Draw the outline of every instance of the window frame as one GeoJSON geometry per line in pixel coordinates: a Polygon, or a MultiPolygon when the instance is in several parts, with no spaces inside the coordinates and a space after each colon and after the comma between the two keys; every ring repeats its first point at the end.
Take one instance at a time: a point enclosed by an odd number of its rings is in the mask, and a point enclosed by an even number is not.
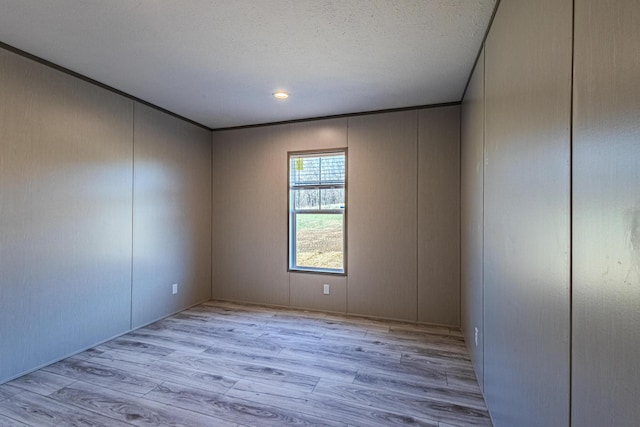
{"type": "MultiPolygon", "coordinates": [[[[347,262],[348,196],[348,151],[346,147],[338,147],[338,148],[291,151],[287,153],[287,235],[287,271],[297,273],[323,274],[337,276],[347,276],[347,262]],[[291,183],[291,161],[292,157],[300,157],[329,156],[333,154],[343,154],[345,159],[344,166],[344,208],[340,209],[324,210],[320,209],[316,210],[305,210],[302,212],[297,212],[292,208],[291,203],[292,188],[291,183]],[[343,233],[342,237],[343,265],[342,269],[317,268],[315,267],[297,266],[295,262],[295,253],[296,223],[295,218],[297,214],[342,214],[343,218],[343,233]]],[[[323,185],[309,185],[309,187],[319,188],[330,188],[333,186],[328,183],[327,187],[323,185]]]]}

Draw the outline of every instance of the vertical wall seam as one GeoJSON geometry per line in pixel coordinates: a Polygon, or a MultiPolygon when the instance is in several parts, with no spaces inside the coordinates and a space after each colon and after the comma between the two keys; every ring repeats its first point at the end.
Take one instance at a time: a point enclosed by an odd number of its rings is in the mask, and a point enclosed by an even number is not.
{"type": "Polygon", "coordinates": [[[458,233],[458,272],[459,276],[458,281],[458,322],[460,330],[463,331],[462,316],[462,166],[462,119],[462,103],[459,107],[458,121],[458,163],[459,167],[458,174],[459,181],[458,210],[458,233]]]}
{"type": "Polygon", "coordinates": [[[130,278],[130,329],[133,329],[133,291],[134,279],[133,275],[134,269],[134,221],[135,219],[134,214],[135,194],[134,196],[135,188],[135,118],[136,102],[133,100],[132,117],[132,162],[131,166],[132,174],[132,191],[131,195],[132,207],[131,216],[132,220],[131,227],[131,255],[130,278]]]}
{"type": "Polygon", "coordinates": [[[481,302],[481,317],[482,323],[481,327],[482,341],[482,346],[480,350],[482,354],[482,382],[481,389],[484,395],[486,389],[485,384],[485,369],[486,365],[485,356],[485,340],[486,336],[485,323],[485,185],[485,157],[486,135],[486,42],[483,47],[484,50],[482,58],[482,110],[483,115],[482,120],[482,235],[481,270],[480,285],[482,293],[481,302]]]}
{"type": "MultiPolygon", "coordinates": [[[[345,181],[346,213],[345,219],[346,221],[345,225],[346,227],[346,235],[345,239],[346,251],[347,269],[348,269],[349,257],[349,213],[350,209],[349,200],[349,172],[350,168],[349,163],[349,120],[347,117],[346,122],[346,139],[345,144],[347,149],[346,166],[345,181]]],[[[345,276],[345,313],[348,313],[348,270],[345,276]]]]}
{"type": "MultiPolygon", "coordinates": [[[[349,312],[349,296],[348,273],[345,277],[345,299],[346,297],[345,306],[345,313],[348,314],[349,312]]],[[[347,155],[346,175],[346,182],[345,186],[347,192],[346,197],[349,204],[349,194],[348,196],[349,188],[349,174],[350,168],[348,163],[350,155],[347,155]]],[[[346,142],[347,150],[349,150],[349,142],[350,138],[349,136],[350,118],[346,118],[346,142]]],[[[347,203],[347,214],[346,218],[347,222],[347,232],[349,227],[348,223],[349,219],[349,213],[350,207],[347,203]]],[[[347,240],[347,253],[349,250],[349,245],[347,240]]],[[[347,263],[349,258],[348,253],[347,254],[347,263]]],[[[349,239],[349,235],[347,234],[347,239],[349,239]]]]}
{"type": "Polygon", "coordinates": [[[215,186],[213,179],[215,163],[213,141],[213,131],[211,131],[211,211],[209,216],[211,219],[211,235],[210,233],[211,241],[211,270],[211,279],[209,283],[209,299],[213,299],[213,265],[214,261],[213,250],[213,226],[215,219],[213,212],[214,207],[213,202],[213,194],[215,186]]]}
{"type": "Polygon", "coordinates": [[[571,50],[570,101],[569,146],[569,291],[569,374],[569,383],[568,422],[570,427],[572,424],[572,406],[573,384],[573,286],[573,190],[573,153],[574,131],[574,91],[575,69],[575,0],[571,4],[572,8],[571,13],[571,50]]]}
{"type": "Polygon", "coordinates": [[[419,249],[420,241],[420,166],[420,110],[416,110],[416,280],[416,315],[415,320],[420,322],[420,306],[419,302],[420,290],[420,278],[419,269],[420,259],[419,255],[420,253],[419,249]]]}

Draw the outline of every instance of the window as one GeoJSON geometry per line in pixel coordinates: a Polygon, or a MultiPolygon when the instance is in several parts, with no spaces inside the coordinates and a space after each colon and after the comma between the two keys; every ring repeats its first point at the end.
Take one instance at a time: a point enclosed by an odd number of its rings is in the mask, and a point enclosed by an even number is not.
{"type": "Polygon", "coordinates": [[[346,235],[346,193],[345,189],[346,179],[346,151],[289,153],[289,270],[296,270],[335,273],[344,273],[346,269],[345,249],[346,235]]]}

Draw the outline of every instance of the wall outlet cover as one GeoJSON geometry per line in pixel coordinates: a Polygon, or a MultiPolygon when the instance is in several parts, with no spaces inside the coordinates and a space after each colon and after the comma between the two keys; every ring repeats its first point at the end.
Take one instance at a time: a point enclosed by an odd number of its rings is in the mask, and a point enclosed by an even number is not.
{"type": "Polygon", "coordinates": [[[172,287],[172,294],[174,294],[174,295],[178,293],[178,284],[173,284],[172,287]]]}
{"type": "Polygon", "coordinates": [[[324,284],[323,287],[323,294],[325,295],[329,295],[330,293],[330,285],[328,284],[324,284]]]}

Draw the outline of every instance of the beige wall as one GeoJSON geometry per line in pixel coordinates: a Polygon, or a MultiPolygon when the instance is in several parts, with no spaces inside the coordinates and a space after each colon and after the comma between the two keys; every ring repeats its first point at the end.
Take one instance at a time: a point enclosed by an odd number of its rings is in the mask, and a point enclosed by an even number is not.
{"type": "Polygon", "coordinates": [[[0,383],[127,331],[134,325],[166,315],[210,296],[210,227],[206,219],[211,217],[210,132],[136,104],[136,127],[134,133],[134,101],[0,48],[0,383]],[[186,287],[176,297],[172,296],[168,285],[178,280],[186,287]]]}
{"type": "Polygon", "coordinates": [[[463,236],[463,303],[465,336],[483,385],[486,400],[496,426],[569,426],[570,388],[570,317],[571,149],[572,1],[547,0],[532,2],[524,0],[502,0],[484,46],[484,71],[481,57],[463,103],[463,236]],[[479,327],[482,348],[475,348],[474,328],[479,327]]]}
{"type": "Polygon", "coordinates": [[[499,425],[535,426],[542,425],[566,425],[569,418],[570,352],[570,195],[571,39],[572,6],[570,0],[513,0],[501,2],[485,45],[485,119],[484,225],[484,319],[485,325],[484,390],[494,421],[499,425]]]}
{"type": "Polygon", "coordinates": [[[398,319],[417,320],[417,140],[418,111],[412,111],[355,117],[349,119],[348,210],[349,219],[348,288],[348,309],[350,313],[365,314],[398,319]]]}
{"type": "Polygon", "coordinates": [[[211,132],[136,102],[134,116],[134,179],[132,319],[133,327],[137,327],[199,302],[210,299],[211,259],[212,161],[211,132]],[[178,284],[178,294],[172,295],[172,284],[178,284]]]}
{"type": "Polygon", "coordinates": [[[460,138],[460,107],[455,107],[424,109],[418,112],[418,289],[418,321],[451,325],[460,325],[460,138]]]}
{"type": "Polygon", "coordinates": [[[8,378],[127,330],[130,325],[132,177],[132,102],[128,100],[4,50],[0,49],[0,355],[0,382],[8,378]]]}
{"type": "Polygon", "coordinates": [[[640,240],[640,171],[640,95],[636,78],[640,73],[640,2],[636,0],[517,1],[502,0],[492,27],[479,60],[463,102],[462,153],[462,291],[463,327],[478,376],[484,383],[485,396],[495,425],[630,426],[638,424],[640,387],[640,310],[640,257],[637,250],[640,240]],[[474,347],[473,327],[483,324],[483,346],[474,347]],[[484,182],[480,179],[482,167],[479,158],[484,160],[484,182]],[[484,153],[480,153],[484,133],[484,153]]]}
{"type": "MultiPolygon", "coordinates": [[[[420,110],[370,115],[214,132],[214,181],[213,298],[219,298],[412,320],[423,320],[430,316],[429,322],[458,325],[459,283],[455,271],[426,273],[421,284],[421,296],[428,302],[423,309],[418,303],[418,223],[423,220],[418,217],[418,129],[420,110]],[[347,277],[287,272],[287,152],[338,147],[348,147],[348,206],[347,210],[348,246],[347,277]],[[328,297],[321,293],[323,283],[331,284],[331,293],[328,297]],[[444,286],[435,281],[443,276],[448,280],[444,286]]],[[[442,164],[458,165],[459,107],[454,106],[422,115],[423,141],[425,152],[439,153],[447,157],[442,164]]],[[[457,258],[452,261],[446,259],[458,244],[457,225],[450,235],[446,232],[454,221],[447,217],[447,225],[425,212],[425,240],[436,234],[449,250],[429,254],[436,259],[428,261],[457,267],[457,258]],[[440,228],[430,235],[427,230],[429,224],[440,228]]],[[[425,155],[425,179],[442,183],[442,189],[420,193],[426,204],[430,196],[434,204],[442,206],[458,206],[451,201],[458,199],[459,181],[445,179],[441,169],[428,169],[425,155]]]]}
{"type": "Polygon", "coordinates": [[[573,281],[572,419],[575,426],[636,426],[640,417],[640,242],[640,85],[640,1],[618,0],[575,0],[575,48],[573,150],[573,281]]]}
{"type": "Polygon", "coordinates": [[[461,267],[461,325],[480,387],[483,388],[484,350],[483,278],[484,270],[483,256],[484,244],[484,100],[484,50],[482,50],[470,80],[462,106],[461,129],[461,267]]]}
{"type": "Polygon", "coordinates": [[[281,142],[289,130],[285,125],[266,128],[255,128],[214,134],[214,204],[215,208],[213,254],[213,296],[217,298],[260,302],[287,306],[289,298],[286,246],[287,215],[278,215],[286,209],[287,193],[279,190],[287,185],[286,152],[281,149],[281,142]],[[285,169],[277,168],[277,164],[283,164],[285,169]]]}

